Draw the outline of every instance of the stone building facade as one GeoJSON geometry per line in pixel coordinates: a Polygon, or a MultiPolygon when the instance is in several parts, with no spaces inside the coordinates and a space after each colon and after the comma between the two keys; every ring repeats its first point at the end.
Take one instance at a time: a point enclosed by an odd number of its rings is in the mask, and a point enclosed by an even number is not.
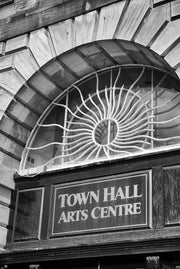
{"type": "MultiPolygon", "coordinates": [[[[0,252],[0,264],[11,266],[15,261],[13,254],[13,246],[8,250],[8,236],[13,230],[10,214],[16,209],[12,198],[15,186],[14,179],[24,177],[30,182],[31,173],[46,174],[46,167],[35,167],[32,171],[23,164],[24,153],[28,142],[45,112],[57,97],[73,84],[94,72],[98,72],[102,69],[118,66],[131,65],[150,66],[161,69],[169,74],[178,81],[180,77],[180,1],[151,0],[29,0],[1,0],[0,5],[0,252]],[[12,255],[12,259],[8,260],[8,255],[12,255]]],[[[172,214],[177,214],[175,218],[170,220],[165,217],[165,224],[162,225],[161,213],[165,212],[165,208],[160,208],[161,198],[157,195],[152,202],[155,214],[159,215],[156,220],[156,237],[163,246],[163,240],[167,236],[169,241],[167,241],[172,252],[175,251],[179,236],[180,216],[177,205],[172,214]]],[[[87,237],[87,241],[81,242],[80,237],[76,238],[72,246],[68,237],[67,242],[62,239],[62,244],[66,249],[66,246],[80,248],[81,244],[88,246],[97,245],[100,239],[100,246],[110,244],[110,237],[106,240],[101,233],[99,237],[93,235],[91,240],[87,237]]],[[[167,247],[153,251],[154,244],[149,254],[147,250],[137,253],[140,255],[147,251],[147,263],[150,268],[159,268],[159,252],[167,252],[167,247]]],[[[178,146],[176,146],[176,155],[169,160],[169,165],[178,167],[179,163],[178,146]]],[[[124,244],[136,240],[124,234],[122,240],[124,244]]],[[[162,165],[159,160],[153,164],[153,173],[160,173],[156,168],[162,165]]],[[[180,202],[180,196],[176,192],[176,198],[172,203],[180,202]]],[[[141,234],[141,239],[144,243],[145,250],[148,243],[141,234]]],[[[157,189],[162,194],[161,184],[157,183],[157,189]]],[[[87,168],[80,168],[80,177],[83,178],[82,171],[87,168]]],[[[19,255],[19,263],[26,263],[19,255]]],[[[86,256],[81,249],[79,256],[86,256]]],[[[126,173],[128,162],[122,172],[126,173]]],[[[14,248],[21,253],[21,247],[14,248]]],[[[33,252],[37,246],[31,246],[33,252]]],[[[103,248],[99,256],[103,256],[103,248]]],[[[35,162],[30,157],[29,162],[35,162]]],[[[176,171],[176,181],[179,173],[176,171]]],[[[114,244],[116,235],[112,239],[114,244]]],[[[33,262],[39,261],[35,257],[33,262]]],[[[88,174],[92,173],[89,167],[88,174]]],[[[168,160],[165,165],[167,170],[168,160]]],[[[179,186],[177,181],[175,186],[179,186]]],[[[43,244],[39,249],[43,249],[43,244]]],[[[22,246],[26,250],[26,245],[22,246]]]]}

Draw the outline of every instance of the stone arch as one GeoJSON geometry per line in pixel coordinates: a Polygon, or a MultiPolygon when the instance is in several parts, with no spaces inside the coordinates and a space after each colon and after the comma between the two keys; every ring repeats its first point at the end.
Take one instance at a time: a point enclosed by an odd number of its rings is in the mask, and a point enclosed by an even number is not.
{"type": "Polygon", "coordinates": [[[108,65],[119,63],[119,59],[123,63],[123,56],[125,62],[129,62],[147,64],[152,64],[164,68],[175,75],[175,71],[179,74],[179,65],[180,59],[176,55],[179,45],[178,40],[180,32],[180,20],[176,18],[169,3],[159,6],[151,6],[151,1],[144,0],[140,1],[121,1],[94,11],[69,19],[15,38],[6,41],[4,50],[5,56],[2,57],[0,63],[0,83],[1,97],[0,109],[1,113],[0,136],[1,140],[0,151],[0,162],[17,169],[18,167],[22,152],[28,137],[36,122],[44,110],[56,95],[59,90],[76,80],[98,68],[104,63],[108,65]],[[55,76],[60,72],[72,79],[66,81],[63,77],[61,82],[55,76]],[[108,48],[106,40],[111,41],[111,48],[108,48]],[[78,71],[77,63],[82,67],[78,71]],[[66,83],[68,84],[62,87],[61,83],[66,83]],[[152,27],[154,23],[157,27],[152,27]],[[119,40],[123,40],[118,44],[119,40]]]}

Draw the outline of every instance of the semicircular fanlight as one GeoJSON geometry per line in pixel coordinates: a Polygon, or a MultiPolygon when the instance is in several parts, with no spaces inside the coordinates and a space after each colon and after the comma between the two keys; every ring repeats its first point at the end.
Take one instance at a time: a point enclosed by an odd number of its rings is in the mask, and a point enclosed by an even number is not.
{"type": "Polygon", "coordinates": [[[154,70],[152,67],[138,66],[134,67],[118,67],[110,68],[100,72],[95,73],[89,77],[73,85],[67,90],[66,94],[63,98],[57,98],[53,103],[53,108],[50,113],[52,116],[37,125],[39,130],[26,148],[26,161],[29,155],[34,158],[45,155],[40,164],[50,168],[54,165],[80,164],[103,159],[119,158],[135,154],[140,154],[156,148],[172,145],[176,144],[180,142],[180,116],[177,110],[180,104],[180,95],[176,90],[167,88],[167,73],[159,70],[154,70]],[[51,129],[55,138],[49,138],[47,134],[51,129]]]}

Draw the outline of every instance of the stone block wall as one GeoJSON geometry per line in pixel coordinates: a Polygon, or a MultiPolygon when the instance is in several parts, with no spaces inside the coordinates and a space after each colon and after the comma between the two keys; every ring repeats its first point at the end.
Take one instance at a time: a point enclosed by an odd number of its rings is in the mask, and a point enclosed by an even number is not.
{"type": "MultiPolygon", "coordinates": [[[[24,147],[29,136],[38,119],[51,101],[46,96],[54,91],[54,87],[51,78],[39,70],[50,61],[76,47],[81,45],[100,40],[107,40],[118,39],[130,41],[147,47],[154,51],[164,59],[180,77],[180,1],[148,0],[95,0],[2,0],[0,3],[0,213],[0,245],[1,249],[5,245],[7,232],[10,207],[11,191],[14,187],[13,178],[16,169],[18,169],[24,147]],[[27,82],[36,73],[39,75],[32,81],[30,87],[27,82]],[[43,79],[48,88],[41,88],[42,84],[43,79]],[[36,105],[41,103],[41,107],[36,105]]],[[[53,70],[49,70],[49,76],[53,76],[56,72],[55,65],[53,70]]],[[[128,48],[124,54],[128,53],[128,48]]],[[[113,54],[117,53],[114,49],[113,54]]]]}
{"type": "Polygon", "coordinates": [[[8,223],[9,225],[9,220],[10,210],[12,209],[13,205],[11,205],[11,199],[12,191],[14,188],[14,182],[13,177],[14,173],[13,169],[8,168],[5,166],[1,164],[0,165],[0,252],[3,251],[4,247],[6,243],[8,230],[9,228],[8,223]]]}

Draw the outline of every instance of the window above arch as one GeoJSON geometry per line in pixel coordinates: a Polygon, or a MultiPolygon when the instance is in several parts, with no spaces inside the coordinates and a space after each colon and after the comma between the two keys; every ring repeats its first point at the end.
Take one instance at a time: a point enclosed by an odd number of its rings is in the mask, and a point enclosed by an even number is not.
{"type": "Polygon", "coordinates": [[[69,166],[73,166],[138,156],[152,152],[159,151],[180,147],[180,116],[179,112],[180,104],[179,82],[167,72],[150,66],[138,65],[123,65],[106,68],[83,78],[72,85],[53,101],[34,129],[24,151],[20,169],[27,169],[41,166],[46,170],[63,168],[69,166]]]}

